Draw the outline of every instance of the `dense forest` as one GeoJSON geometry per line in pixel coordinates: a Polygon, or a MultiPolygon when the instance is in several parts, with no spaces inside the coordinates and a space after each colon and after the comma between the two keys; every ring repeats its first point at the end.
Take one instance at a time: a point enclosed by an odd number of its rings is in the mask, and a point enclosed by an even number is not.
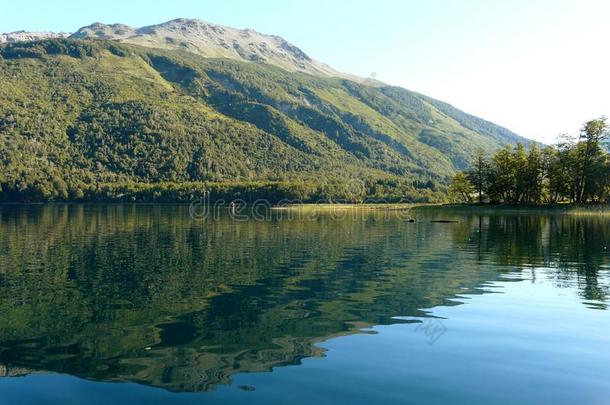
{"type": "Polygon", "coordinates": [[[27,202],[54,201],[185,201],[207,189],[214,198],[269,199],[298,199],[304,201],[361,201],[365,199],[420,202],[444,200],[453,173],[468,168],[469,159],[480,146],[488,153],[503,146],[528,141],[501,127],[462,112],[449,105],[401,88],[369,85],[339,78],[326,78],[291,72],[264,64],[205,58],[183,51],[160,50],[99,40],[49,40],[25,43],[11,43],[0,46],[0,201],[27,202]]]}
{"type": "Polygon", "coordinates": [[[600,203],[610,202],[610,155],[607,151],[606,144],[610,137],[610,128],[605,117],[585,123],[577,139],[565,135],[557,145],[541,148],[537,145],[533,145],[527,150],[524,145],[520,144],[513,148],[508,146],[497,151],[491,158],[487,157],[484,151],[479,151],[474,158],[471,169],[455,175],[449,190],[455,200],[462,202],[525,204],[555,204],[565,202],[575,204],[600,203]]]}

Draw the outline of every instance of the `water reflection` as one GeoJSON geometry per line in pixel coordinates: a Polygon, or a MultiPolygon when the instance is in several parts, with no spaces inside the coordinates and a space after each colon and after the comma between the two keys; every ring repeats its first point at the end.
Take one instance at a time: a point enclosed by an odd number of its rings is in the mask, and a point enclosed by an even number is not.
{"type": "Polygon", "coordinates": [[[64,373],[98,381],[131,381],[179,392],[207,391],[228,382],[235,373],[265,371],[283,365],[299,364],[303,358],[324,355],[316,343],[337,336],[355,333],[368,326],[432,320],[431,307],[459,305],[461,294],[484,294],[486,283],[514,273],[519,280],[525,267],[535,276],[536,267],[548,268],[541,277],[550,277],[557,288],[577,285],[584,306],[606,311],[609,291],[607,281],[610,220],[606,217],[580,217],[553,215],[476,215],[433,209],[416,211],[417,223],[373,212],[354,218],[348,214],[341,220],[321,215],[317,218],[235,222],[226,216],[214,221],[193,221],[186,206],[78,206],[0,207],[0,352],[0,376],[24,375],[34,370],[64,373]],[[454,224],[432,223],[439,218],[459,221],[454,224]]]}

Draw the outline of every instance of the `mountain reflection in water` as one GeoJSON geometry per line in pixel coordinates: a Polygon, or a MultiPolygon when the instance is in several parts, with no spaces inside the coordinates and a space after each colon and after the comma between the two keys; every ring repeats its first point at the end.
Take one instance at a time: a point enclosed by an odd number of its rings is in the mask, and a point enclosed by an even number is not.
{"type": "Polygon", "coordinates": [[[538,266],[550,269],[551,282],[559,289],[564,284],[577,284],[582,306],[607,311],[609,289],[601,276],[609,271],[610,220],[606,217],[500,213],[482,215],[429,208],[413,211],[418,222],[410,224],[399,216],[375,212],[338,219],[321,214],[315,218],[280,219],[275,213],[269,221],[234,221],[226,215],[216,220],[194,221],[185,206],[64,205],[56,206],[0,206],[0,303],[0,377],[21,376],[33,370],[67,374],[96,381],[135,382],[177,392],[209,391],[221,384],[228,384],[236,373],[268,371],[275,367],[300,364],[303,358],[325,355],[318,343],[337,336],[358,333],[371,326],[423,322],[434,316],[432,308],[459,305],[463,295],[485,294],[484,285],[527,269],[534,274],[538,266]],[[432,223],[434,219],[455,220],[459,223],[432,223]]]}

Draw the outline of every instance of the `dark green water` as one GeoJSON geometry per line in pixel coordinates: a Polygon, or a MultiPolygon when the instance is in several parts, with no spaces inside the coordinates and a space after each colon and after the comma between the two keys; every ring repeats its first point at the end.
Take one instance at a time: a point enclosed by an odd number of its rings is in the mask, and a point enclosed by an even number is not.
{"type": "Polygon", "coordinates": [[[548,403],[609,404],[610,392],[610,217],[528,213],[466,214],[437,209],[412,211],[418,222],[409,224],[398,214],[379,213],[311,216],[290,219],[278,212],[267,219],[235,221],[226,214],[205,221],[191,219],[188,206],[0,206],[0,377],[0,404],[46,404],[227,403],[247,401],[253,403],[548,403]],[[455,220],[459,223],[432,223],[433,219],[455,220]]]}

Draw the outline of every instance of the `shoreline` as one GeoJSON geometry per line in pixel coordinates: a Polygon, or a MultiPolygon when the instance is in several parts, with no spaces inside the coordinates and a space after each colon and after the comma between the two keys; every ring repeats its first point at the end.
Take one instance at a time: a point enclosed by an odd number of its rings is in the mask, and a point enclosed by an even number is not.
{"type": "MultiPolygon", "coordinates": [[[[561,204],[540,205],[484,204],[417,203],[376,203],[338,203],[334,204],[326,203],[308,203],[278,206],[271,204],[263,205],[272,211],[321,210],[325,211],[332,210],[393,211],[406,211],[416,209],[440,209],[459,212],[472,211],[482,212],[486,211],[503,212],[533,212],[538,211],[564,213],[597,213],[610,214],[610,204],[595,204],[583,205],[561,204]]],[[[176,201],[177,202],[160,201],[124,202],[120,201],[64,201],[60,202],[0,202],[0,207],[23,206],[73,206],[84,205],[97,206],[102,205],[147,206],[188,206],[194,202],[176,201]]],[[[257,204],[246,204],[243,208],[257,207],[257,204]]],[[[229,209],[228,205],[219,207],[229,209]]]]}
{"type": "Polygon", "coordinates": [[[378,204],[374,203],[352,204],[317,204],[313,203],[309,204],[305,203],[306,204],[298,204],[286,206],[281,206],[271,207],[271,211],[285,211],[308,210],[318,209],[323,210],[333,210],[337,209],[342,210],[355,210],[378,211],[407,211],[419,207],[439,207],[442,205],[431,203],[382,203],[378,204]]]}

